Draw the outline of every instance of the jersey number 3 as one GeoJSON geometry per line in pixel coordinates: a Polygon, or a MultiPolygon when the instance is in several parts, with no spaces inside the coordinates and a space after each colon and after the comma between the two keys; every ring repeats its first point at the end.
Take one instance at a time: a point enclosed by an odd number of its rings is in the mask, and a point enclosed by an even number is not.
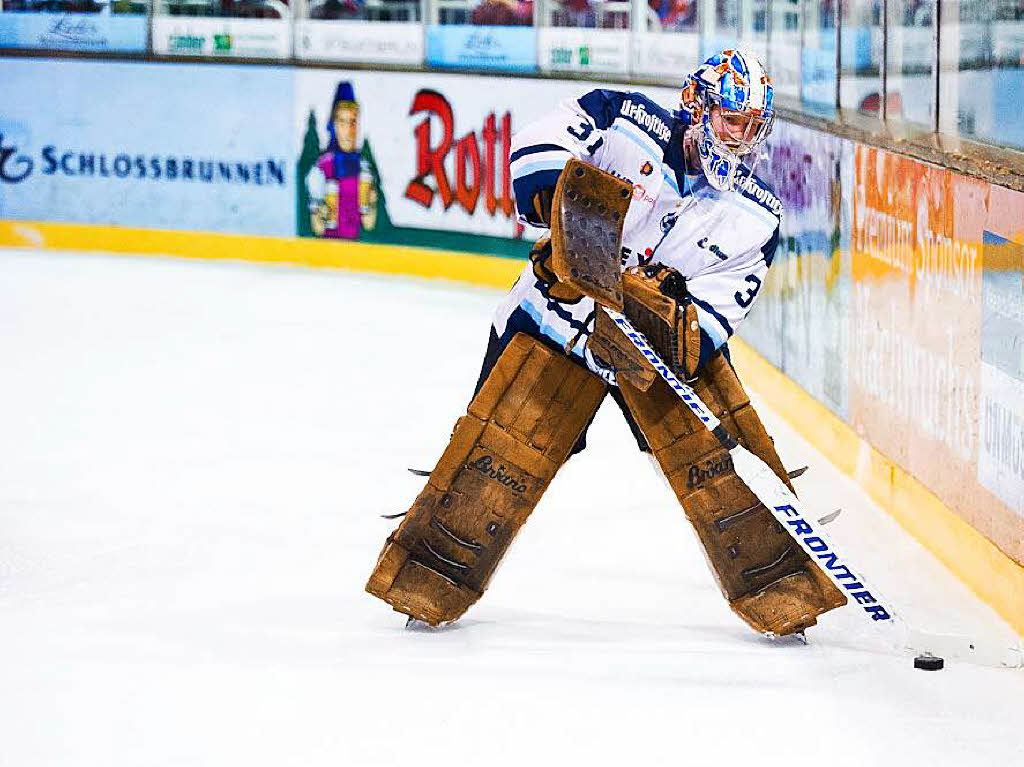
{"type": "MultiPolygon", "coordinates": [[[[579,141],[584,142],[590,136],[593,131],[593,127],[589,122],[584,120],[577,129],[571,125],[567,127],[567,132],[579,141]]],[[[586,147],[587,152],[592,155],[603,143],[603,137],[598,137],[592,144],[586,147]]]]}
{"type": "Polygon", "coordinates": [[[735,300],[740,307],[746,308],[750,306],[757,294],[762,283],[760,279],[755,275],[748,275],[745,279],[746,283],[751,283],[752,287],[747,290],[745,295],[738,290],[734,295],[735,300]]]}

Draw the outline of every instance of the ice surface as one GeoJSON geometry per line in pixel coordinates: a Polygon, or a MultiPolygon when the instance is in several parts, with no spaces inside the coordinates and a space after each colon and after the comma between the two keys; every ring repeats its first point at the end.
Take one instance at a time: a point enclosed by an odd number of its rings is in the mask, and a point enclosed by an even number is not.
{"type": "MultiPolygon", "coordinates": [[[[0,261],[0,766],[211,766],[627,764],[644,765],[992,765],[1024,764],[1024,672],[950,663],[943,672],[914,671],[910,659],[885,653],[852,609],[830,614],[808,633],[809,645],[757,638],[731,614],[715,586],[681,512],[630,437],[614,405],[606,403],[591,430],[589,449],[566,465],[510,552],[488,593],[463,621],[443,631],[405,631],[404,619],[361,589],[392,524],[377,515],[405,510],[423,483],[405,468],[431,468],[473,389],[497,293],[447,284],[311,270],[4,250],[0,261]]],[[[761,410],[788,466],[812,465],[797,486],[812,509],[845,511],[827,530],[920,628],[1008,639],[1010,630],[761,403],[761,410]]]]}

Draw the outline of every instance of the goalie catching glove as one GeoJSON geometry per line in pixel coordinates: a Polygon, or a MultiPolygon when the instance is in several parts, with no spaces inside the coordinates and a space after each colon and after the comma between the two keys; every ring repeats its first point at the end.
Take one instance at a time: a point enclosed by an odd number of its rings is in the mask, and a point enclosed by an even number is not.
{"type": "Polygon", "coordinates": [[[684,277],[676,270],[660,264],[633,268],[623,275],[624,313],[639,331],[643,333],[659,356],[670,366],[675,374],[684,380],[690,380],[696,375],[701,361],[701,333],[695,307],[690,302],[684,277]]]}

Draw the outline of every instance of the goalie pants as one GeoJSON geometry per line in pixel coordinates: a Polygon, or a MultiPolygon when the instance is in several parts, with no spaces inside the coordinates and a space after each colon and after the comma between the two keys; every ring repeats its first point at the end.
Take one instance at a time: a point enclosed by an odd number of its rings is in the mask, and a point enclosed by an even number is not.
{"type": "MultiPolygon", "coordinates": [[[[542,334],[536,322],[523,309],[516,309],[508,319],[505,332],[500,337],[491,325],[489,339],[481,369],[474,391],[474,397],[478,392],[502,353],[517,333],[526,333],[556,351],[562,351],[556,342],[542,334]]],[[[650,446],[628,408],[618,387],[610,386],[609,392],[625,419],[640,451],[646,453],[651,453],[650,446]]],[[[586,435],[590,425],[588,422],[569,456],[576,455],[586,448],[586,435]]],[[[726,359],[731,362],[727,344],[720,348],[726,359]]]]}

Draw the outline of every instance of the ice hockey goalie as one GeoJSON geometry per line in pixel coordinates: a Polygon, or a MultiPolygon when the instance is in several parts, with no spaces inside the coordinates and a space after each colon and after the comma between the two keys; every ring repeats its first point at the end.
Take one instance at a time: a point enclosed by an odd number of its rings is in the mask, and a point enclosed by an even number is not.
{"type": "Polygon", "coordinates": [[[771,82],[754,54],[727,49],[707,60],[685,83],[678,110],[670,113],[640,93],[594,90],[517,133],[510,160],[519,215],[524,222],[551,230],[534,248],[520,278],[496,312],[476,392],[422,492],[386,542],[366,589],[404,614],[432,625],[456,620],[482,596],[498,563],[562,464],[585,447],[586,429],[609,393],[629,423],[640,449],[653,455],[697,533],[714,576],[734,612],[757,632],[777,636],[803,631],[846,600],[738,478],[727,453],[609,320],[602,305],[624,312],[677,374],[687,380],[733,435],[789,483],[776,452],[729,361],[727,341],[751,309],[775,254],[782,204],[753,171],[760,148],[771,129],[774,115],[771,82]]]}

